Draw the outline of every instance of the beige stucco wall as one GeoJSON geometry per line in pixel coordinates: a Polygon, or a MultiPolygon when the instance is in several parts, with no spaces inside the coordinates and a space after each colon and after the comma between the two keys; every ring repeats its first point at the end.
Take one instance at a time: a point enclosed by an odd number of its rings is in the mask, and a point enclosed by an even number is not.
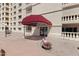
{"type": "Polygon", "coordinates": [[[61,10],[62,6],[60,3],[41,3],[37,5],[32,7],[32,14],[40,14],[52,11],[61,10]]]}
{"type": "Polygon", "coordinates": [[[62,25],[61,22],[62,12],[55,12],[57,13],[53,13],[45,15],[44,14],[45,18],[46,18],[50,21],[52,22],[52,27],[50,31],[50,36],[52,34],[57,35],[61,35],[61,29],[62,25]]]}
{"type": "Polygon", "coordinates": [[[63,16],[66,16],[79,14],[79,7],[75,8],[74,8],[66,10],[63,11],[63,16]]]}
{"type": "MultiPolygon", "coordinates": [[[[51,29],[49,33],[49,37],[51,35],[61,35],[61,28],[62,24],[61,23],[62,11],[58,11],[60,12],[55,12],[53,13],[54,12],[50,13],[46,14],[41,16],[43,16],[49,20],[50,22],[51,20],[52,25],[51,29]]],[[[48,12],[60,10],[62,9],[62,5],[59,3],[42,3],[37,5],[32,7],[32,14],[36,14],[37,15],[42,14],[48,12]]],[[[37,33],[36,32],[36,34],[37,34],[37,33]]]]}

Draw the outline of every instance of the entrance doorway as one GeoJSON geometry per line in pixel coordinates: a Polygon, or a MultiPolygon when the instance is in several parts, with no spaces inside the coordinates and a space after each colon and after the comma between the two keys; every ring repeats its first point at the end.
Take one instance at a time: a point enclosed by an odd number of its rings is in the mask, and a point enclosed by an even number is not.
{"type": "Polygon", "coordinates": [[[48,27],[40,27],[40,36],[47,36],[48,32],[48,27]]]}

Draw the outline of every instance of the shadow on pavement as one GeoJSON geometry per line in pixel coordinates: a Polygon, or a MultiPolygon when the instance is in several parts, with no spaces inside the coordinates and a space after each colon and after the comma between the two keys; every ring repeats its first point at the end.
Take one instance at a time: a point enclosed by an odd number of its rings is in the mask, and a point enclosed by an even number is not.
{"type": "Polygon", "coordinates": [[[39,41],[37,40],[41,40],[45,37],[37,36],[26,36],[25,39],[34,40],[39,41]]]}

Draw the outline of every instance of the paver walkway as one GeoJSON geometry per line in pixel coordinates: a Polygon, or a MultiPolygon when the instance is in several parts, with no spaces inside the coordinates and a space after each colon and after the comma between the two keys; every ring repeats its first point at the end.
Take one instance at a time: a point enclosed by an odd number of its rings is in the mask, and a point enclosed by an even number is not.
{"type": "Polygon", "coordinates": [[[51,36],[50,35],[49,40],[52,44],[52,50],[50,50],[48,51],[41,48],[41,40],[34,40],[24,39],[23,37],[23,33],[13,33],[9,35],[7,36],[9,37],[5,37],[3,32],[0,32],[0,50],[1,48],[5,49],[6,53],[6,56],[78,56],[79,54],[79,50],[77,50],[77,48],[79,45],[79,41],[74,41],[62,39],[58,37],[51,36]]]}

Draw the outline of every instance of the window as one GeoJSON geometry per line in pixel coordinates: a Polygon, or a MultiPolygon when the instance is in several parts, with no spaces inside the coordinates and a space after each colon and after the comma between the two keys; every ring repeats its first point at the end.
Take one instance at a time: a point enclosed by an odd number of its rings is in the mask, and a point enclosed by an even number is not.
{"type": "Polygon", "coordinates": [[[2,20],[4,20],[4,17],[2,17],[2,20]]]}
{"type": "Polygon", "coordinates": [[[12,23],[15,25],[16,25],[16,22],[12,23]]]}
{"type": "Polygon", "coordinates": [[[21,28],[18,28],[18,30],[21,30],[21,28]]]}
{"type": "Polygon", "coordinates": [[[6,8],[7,12],[9,9],[10,8],[6,8]]]}
{"type": "Polygon", "coordinates": [[[15,26],[13,29],[16,30],[15,26]]]}
{"type": "Polygon", "coordinates": [[[11,25],[12,27],[12,23],[10,23],[11,25]]]}
{"type": "Polygon", "coordinates": [[[12,28],[9,29],[12,30],[12,28]]]}
{"type": "Polygon", "coordinates": [[[8,25],[10,24],[8,22],[4,22],[8,25]]]}
{"type": "Polygon", "coordinates": [[[21,22],[19,20],[18,24],[21,25],[21,22]]]}
{"type": "Polygon", "coordinates": [[[16,12],[16,10],[14,13],[15,16],[16,12]]]}
{"type": "Polygon", "coordinates": [[[8,25],[9,25],[8,21],[7,24],[8,25]]]}
{"type": "Polygon", "coordinates": [[[11,4],[12,6],[12,3],[11,4]]]}
{"type": "Polygon", "coordinates": [[[19,3],[19,7],[23,4],[19,3]]]}
{"type": "Polygon", "coordinates": [[[4,6],[4,3],[1,4],[4,6]]]}
{"type": "Polygon", "coordinates": [[[14,6],[14,9],[16,9],[16,6],[14,6]]]}
{"type": "Polygon", "coordinates": [[[12,16],[12,13],[11,14],[12,16]]]}
{"type": "Polygon", "coordinates": [[[11,10],[12,12],[12,7],[11,10]]]}
{"type": "Polygon", "coordinates": [[[21,13],[22,11],[22,9],[19,9],[18,12],[21,13]]]}
{"type": "Polygon", "coordinates": [[[11,18],[10,18],[11,20],[13,19],[11,18]]]}
{"type": "Polygon", "coordinates": [[[32,6],[30,6],[26,8],[26,14],[29,13],[33,12],[32,11],[32,6]]]}
{"type": "Polygon", "coordinates": [[[73,32],[77,32],[77,28],[75,28],[77,27],[73,28],[73,32]]]}
{"type": "Polygon", "coordinates": [[[4,30],[4,27],[2,27],[2,30],[4,30]]]}
{"type": "Polygon", "coordinates": [[[18,18],[21,19],[22,17],[22,15],[19,15],[18,18]]]}
{"type": "Polygon", "coordinates": [[[68,27],[66,29],[65,27],[65,32],[72,32],[72,28],[68,27]]]}
{"type": "Polygon", "coordinates": [[[8,16],[9,16],[9,13],[4,13],[8,16]]]}
{"type": "Polygon", "coordinates": [[[9,3],[6,3],[7,6],[9,6],[9,3]]]}
{"type": "Polygon", "coordinates": [[[14,17],[14,20],[16,20],[16,17],[14,17]]]}
{"type": "Polygon", "coordinates": [[[8,21],[10,19],[7,17],[4,19],[8,21]]]}
{"type": "Polygon", "coordinates": [[[26,29],[27,32],[31,32],[32,28],[31,26],[27,26],[26,29]]]}
{"type": "Polygon", "coordinates": [[[62,32],[77,32],[77,28],[75,27],[76,28],[69,27],[65,27],[67,28],[62,28],[62,32]]]}

